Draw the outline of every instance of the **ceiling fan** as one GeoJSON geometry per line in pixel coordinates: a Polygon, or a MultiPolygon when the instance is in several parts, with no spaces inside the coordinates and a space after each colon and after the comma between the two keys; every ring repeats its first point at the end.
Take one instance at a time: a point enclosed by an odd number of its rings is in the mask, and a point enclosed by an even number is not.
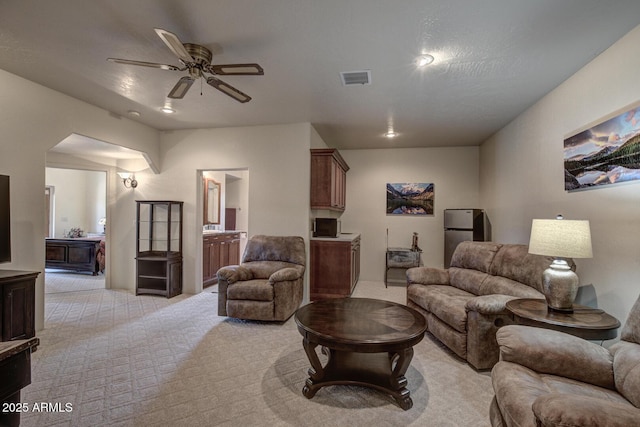
{"type": "Polygon", "coordinates": [[[188,71],[189,75],[181,78],[171,90],[167,97],[174,99],[182,99],[196,79],[204,78],[206,83],[225,94],[242,103],[250,101],[252,97],[213,76],[218,75],[264,75],[263,67],[255,63],[216,65],[211,64],[212,52],[204,46],[190,43],[182,43],[175,34],[163,29],[157,28],[154,30],[167,46],[178,58],[183,67],[171,65],[116,58],[107,58],[107,60],[115,63],[142,66],[173,71],[188,71]]]}

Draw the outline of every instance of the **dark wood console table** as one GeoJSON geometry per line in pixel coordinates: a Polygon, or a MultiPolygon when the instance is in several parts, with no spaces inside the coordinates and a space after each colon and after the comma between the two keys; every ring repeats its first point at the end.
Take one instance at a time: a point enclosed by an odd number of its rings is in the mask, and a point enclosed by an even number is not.
{"type": "Polygon", "coordinates": [[[3,408],[0,411],[0,425],[13,427],[20,425],[20,414],[23,410],[20,400],[20,390],[31,383],[31,354],[37,347],[39,343],[39,338],[31,338],[24,340],[18,340],[7,342],[0,342],[0,404],[3,408]]]}
{"type": "Polygon", "coordinates": [[[562,312],[549,309],[545,300],[541,299],[516,299],[506,302],[506,308],[513,316],[515,322],[519,324],[556,330],[590,340],[608,340],[616,337],[620,323],[617,319],[601,310],[581,305],[574,304],[572,312],[562,312]]]}
{"type": "Polygon", "coordinates": [[[46,239],[46,252],[45,267],[48,268],[70,270],[82,272],[90,272],[94,275],[97,275],[100,269],[96,256],[98,252],[101,239],[81,238],[68,238],[66,239],[46,239]]]}
{"type": "Polygon", "coordinates": [[[423,339],[426,328],[426,321],[423,315],[413,309],[403,305],[387,301],[363,298],[339,298],[315,301],[298,309],[295,315],[295,320],[299,331],[303,337],[303,345],[310,362],[309,376],[302,391],[305,397],[312,398],[320,388],[330,385],[360,385],[377,389],[391,395],[402,409],[407,410],[413,406],[405,375],[413,356],[413,347],[423,339]],[[321,364],[316,349],[319,344],[329,357],[325,367],[321,364]]]}

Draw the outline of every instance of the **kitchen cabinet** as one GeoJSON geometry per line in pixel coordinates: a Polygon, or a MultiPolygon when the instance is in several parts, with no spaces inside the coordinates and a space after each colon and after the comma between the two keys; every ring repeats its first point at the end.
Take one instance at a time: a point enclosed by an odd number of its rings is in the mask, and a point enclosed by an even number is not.
{"type": "Polygon", "coordinates": [[[336,149],[311,149],[311,173],[310,204],[312,209],[325,209],[337,211],[344,211],[346,206],[346,174],[349,169],[349,167],[336,149]]]}
{"type": "Polygon", "coordinates": [[[320,299],[346,297],[350,296],[359,279],[360,269],[360,234],[343,234],[336,238],[311,238],[310,243],[310,297],[312,301],[320,299]]]}
{"type": "Polygon", "coordinates": [[[1,341],[6,341],[21,340],[31,338],[35,336],[35,282],[39,273],[35,272],[12,270],[0,270],[0,319],[1,341]]]}
{"type": "Polygon", "coordinates": [[[206,287],[217,283],[217,271],[224,266],[240,264],[240,232],[217,232],[203,235],[203,286],[206,287]]]}
{"type": "Polygon", "coordinates": [[[145,294],[159,295],[170,298],[182,293],[182,224],[183,202],[175,201],[136,201],[137,206],[136,213],[136,295],[145,294]]]}

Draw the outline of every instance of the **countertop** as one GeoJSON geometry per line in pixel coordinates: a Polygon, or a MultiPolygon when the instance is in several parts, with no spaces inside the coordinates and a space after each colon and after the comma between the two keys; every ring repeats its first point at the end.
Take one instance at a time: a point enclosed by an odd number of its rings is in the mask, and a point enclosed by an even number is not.
{"type": "Polygon", "coordinates": [[[346,241],[350,242],[360,237],[360,233],[341,233],[338,237],[332,238],[334,237],[311,237],[310,240],[323,241],[346,241]]]}
{"type": "Polygon", "coordinates": [[[213,235],[223,235],[234,234],[245,233],[244,231],[238,230],[204,230],[202,234],[204,235],[202,236],[213,235]]]}

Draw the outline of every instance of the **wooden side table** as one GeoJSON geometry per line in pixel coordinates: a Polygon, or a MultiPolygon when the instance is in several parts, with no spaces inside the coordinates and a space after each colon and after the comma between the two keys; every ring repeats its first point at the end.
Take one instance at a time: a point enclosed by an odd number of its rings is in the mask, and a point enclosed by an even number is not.
{"type": "Polygon", "coordinates": [[[549,309],[545,300],[541,299],[514,299],[506,303],[507,310],[512,314],[514,321],[518,324],[556,330],[589,340],[608,340],[616,337],[620,323],[617,319],[600,309],[574,304],[572,313],[556,311],[549,309]]]}
{"type": "Polygon", "coordinates": [[[420,266],[421,258],[421,251],[413,251],[409,248],[391,247],[387,248],[386,255],[385,275],[384,279],[385,287],[387,287],[388,270],[392,268],[401,268],[406,269],[420,266]]]}

